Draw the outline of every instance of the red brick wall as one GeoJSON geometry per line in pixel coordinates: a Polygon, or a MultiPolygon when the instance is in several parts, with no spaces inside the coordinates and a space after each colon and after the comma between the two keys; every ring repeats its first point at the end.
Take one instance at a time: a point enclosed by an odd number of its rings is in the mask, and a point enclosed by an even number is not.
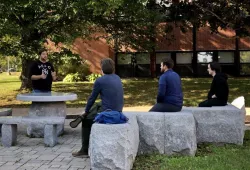
{"type": "Polygon", "coordinates": [[[109,57],[113,59],[114,59],[114,52],[111,47],[107,44],[105,40],[101,39],[102,40],[93,40],[85,41],[81,39],[76,39],[74,43],[73,50],[77,53],[83,58],[87,60],[88,60],[88,64],[90,65],[90,71],[96,73],[100,73],[100,63],[101,59],[109,57]]]}
{"type": "Polygon", "coordinates": [[[182,33],[182,32],[180,29],[180,28],[174,26],[173,32],[168,34],[164,36],[158,36],[157,39],[158,44],[156,50],[159,51],[192,51],[193,42],[192,33],[192,28],[189,28],[187,32],[186,33],[182,33]]]}
{"type": "Polygon", "coordinates": [[[217,34],[213,33],[212,35],[209,27],[202,27],[204,28],[200,28],[197,32],[197,50],[234,50],[235,48],[235,38],[233,38],[235,35],[234,31],[230,30],[217,30],[220,32],[217,34]]]}

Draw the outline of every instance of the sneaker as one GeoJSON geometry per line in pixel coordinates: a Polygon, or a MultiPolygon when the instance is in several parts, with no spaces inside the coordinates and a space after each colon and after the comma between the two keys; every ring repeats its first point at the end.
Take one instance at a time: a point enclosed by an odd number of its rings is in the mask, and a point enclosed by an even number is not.
{"type": "Polygon", "coordinates": [[[79,150],[81,151],[75,152],[73,152],[72,155],[73,157],[82,158],[89,158],[88,152],[86,152],[79,150]]]}
{"type": "Polygon", "coordinates": [[[70,124],[71,128],[76,128],[82,121],[83,117],[82,116],[78,116],[75,120],[71,121],[70,124]]]}

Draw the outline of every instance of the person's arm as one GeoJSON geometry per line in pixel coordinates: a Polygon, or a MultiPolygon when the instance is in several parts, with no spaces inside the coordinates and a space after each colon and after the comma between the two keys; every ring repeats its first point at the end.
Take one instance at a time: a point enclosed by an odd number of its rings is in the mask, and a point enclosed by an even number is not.
{"type": "Polygon", "coordinates": [[[214,78],[210,88],[208,95],[208,99],[214,98],[215,92],[215,87],[216,89],[215,85],[215,81],[214,78]]]}
{"type": "Polygon", "coordinates": [[[51,65],[51,72],[52,80],[55,81],[56,81],[57,78],[56,73],[54,69],[53,65],[51,65]]]}
{"type": "Polygon", "coordinates": [[[33,64],[30,70],[30,76],[31,80],[33,80],[46,79],[46,75],[42,73],[42,74],[39,73],[37,67],[37,65],[35,64],[33,64]]]}
{"type": "Polygon", "coordinates": [[[42,73],[41,75],[33,75],[31,76],[31,80],[35,80],[44,79],[46,78],[46,75],[42,73]]]}
{"type": "Polygon", "coordinates": [[[166,81],[161,77],[160,76],[158,91],[157,99],[157,103],[163,103],[164,101],[166,90],[166,81]]]}
{"type": "Polygon", "coordinates": [[[85,113],[88,114],[89,112],[89,111],[93,105],[101,90],[101,88],[98,81],[99,80],[95,81],[91,96],[89,98],[85,109],[85,113]]]}

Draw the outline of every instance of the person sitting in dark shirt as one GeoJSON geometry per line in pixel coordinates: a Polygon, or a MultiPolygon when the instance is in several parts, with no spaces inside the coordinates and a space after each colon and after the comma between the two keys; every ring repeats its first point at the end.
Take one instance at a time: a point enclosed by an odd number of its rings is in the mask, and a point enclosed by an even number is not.
{"type": "Polygon", "coordinates": [[[199,104],[199,107],[206,107],[219,106],[223,106],[227,105],[229,90],[228,84],[227,81],[228,78],[226,74],[222,73],[221,74],[221,69],[220,64],[216,62],[213,62],[208,64],[208,73],[213,76],[213,80],[211,85],[210,90],[208,93],[207,100],[204,101],[199,104]]]}
{"type": "Polygon", "coordinates": [[[103,76],[99,78],[95,81],[92,93],[88,100],[85,110],[85,112],[80,116],[84,119],[82,119],[82,147],[80,151],[71,154],[75,157],[88,157],[88,153],[89,141],[90,133],[93,122],[94,119],[97,114],[98,113],[109,109],[113,111],[117,111],[122,112],[124,103],[124,100],[123,95],[124,95],[122,83],[120,78],[118,75],[114,74],[115,69],[115,65],[112,59],[108,58],[101,60],[101,67],[103,74],[103,76]],[[99,94],[100,94],[101,100],[101,105],[99,104],[95,104],[94,106],[95,101],[99,94]]]}
{"type": "Polygon", "coordinates": [[[170,58],[166,58],[162,60],[161,65],[161,72],[163,72],[163,73],[160,78],[159,83],[159,87],[158,91],[157,102],[150,110],[150,112],[177,112],[181,111],[183,103],[183,97],[181,80],[178,74],[172,70],[174,63],[172,59],[170,58]]]}

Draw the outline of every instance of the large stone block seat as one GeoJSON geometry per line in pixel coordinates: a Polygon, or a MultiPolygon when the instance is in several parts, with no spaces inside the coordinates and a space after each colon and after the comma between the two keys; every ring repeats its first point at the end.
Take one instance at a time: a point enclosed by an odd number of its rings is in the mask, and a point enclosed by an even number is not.
{"type": "Polygon", "coordinates": [[[2,131],[2,144],[4,147],[8,147],[13,146],[16,144],[17,140],[17,125],[23,124],[26,125],[32,125],[34,124],[39,125],[44,127],[44,142],[46,146],[48,146],[52,147],[56,145],[58,140],[57,135],[57,126],[63,124],[64,124],[65,118],[66,117],[37,117],[23,116],[25,117],[20,116],[14,117],[9,116],[7,117],[0,117],[0,123],[2,124],[2,128],[1,133],[2,131]]]}
{"type": "Polygon", "coordinates": [[[91,163],[91,170],[112,170],[114,169],[119,170],[128,170],[132,168],[135,158],[137,154],[139,143],[139,130],[136,118],[136,115],[130,114],[125,114],[129,119],[128,123],[122,124],[93,124],[91,131],[90,142],[90,146],[89,150],[91,163]]]}
{"type": "Polygon", "coordinates": [[[169,155],[185,155],[194,156],[196,152],[197,147],[196,136],[196,127],[194,118],[191,112],[186,111],[186,112],[182,111],[182,112],[163,113],[157,112],[138,112],[133,114],[137,114],[137,120],[139,125],[140,137],[140,142],[139,147],[138,154],[144,154],[157,153],[169,155]]]}
{"type": "Polygon", "coordinates": [[[229,143],[233,144],[242,145],[244,137],[245,131],[245,118],[246,114],[245,107],[245,102],[244,97],[239,97],[232,102],[232,104],[228,103],[229,104],[225,106],[215,107],[184,107],[181,111],[191,111],[193,114],[197,124],[197,142],[200,143],[206,142],[213,143],[229,143]]]}

